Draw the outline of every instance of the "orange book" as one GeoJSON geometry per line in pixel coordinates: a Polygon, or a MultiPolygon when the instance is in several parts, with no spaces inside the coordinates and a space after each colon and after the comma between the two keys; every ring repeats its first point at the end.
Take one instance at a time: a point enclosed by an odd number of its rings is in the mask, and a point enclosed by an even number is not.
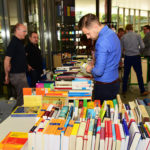
{"type": "Polygon", "coordinates": [[[44,96],[45,94],[45,88],[36,88],[36,95],[40,95],[44,96]]]}
{"type": "Polygon", "coordinates": [[[61,121],[60,124],[57,129],[55,133],[55,135],[60,135],[61,133],[64,129],[64,127],[66,120],[62,119],[59,120],[61,121]]]}
{"type": "Polygon", "coordinates": [[[0,142],[0,150],[21,150],[23,148],[27,147],[28,133],[22,132],[9,132],[7,136],[0,142]]]}
{"type": "Polygon", "coordinates": [[[70,121],[66,130],[64,136],[70,136],[73,128],[74,122],[74,120],[70,120],[70,121]]]}
{"type": "Polygon", "coordinates": [[[48,91],[50,92],[46,93],[46,96],[68,96],[68,92],[64,91],[48,91]]]}
{"type": "Polygon", "coordinates": [[[23,88],[23,95],[32,95],[32,88],[23,88]]]}

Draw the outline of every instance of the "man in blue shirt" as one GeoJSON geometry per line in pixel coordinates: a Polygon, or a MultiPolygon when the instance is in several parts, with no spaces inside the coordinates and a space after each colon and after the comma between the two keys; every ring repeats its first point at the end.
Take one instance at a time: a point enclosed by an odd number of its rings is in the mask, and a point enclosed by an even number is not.
{"type": "Polygon", "coordinates": [[[82,31],[87,37],[89,39],[96,40],[95,49],[95,62],[87,66],[86,70],[87,72],[91,72],[93,76],[95,81],[94,84],[94,99],[100,99],[103,103],[103,100],[114,99],[119,92],[120,87],[118,70],[121,54],[120,40],[118,38],[115,32],[110,29],[109,29],[107,25],[103,25],[101,24],[96,16],[92,14],[87,14],[80,19],[79,23],[79,27],[82,31]]]}

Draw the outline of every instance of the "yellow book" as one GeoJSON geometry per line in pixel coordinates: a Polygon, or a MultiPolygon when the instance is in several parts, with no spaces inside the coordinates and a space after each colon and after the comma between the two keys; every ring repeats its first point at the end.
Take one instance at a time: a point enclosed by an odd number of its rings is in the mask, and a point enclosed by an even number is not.
{"type": "Polygon", "coordinates": [[[67,6],[67,16],[70,16],[70,8],[71,7],[67,6]]]}
{"type": "Polygon", "coordinates": [[[93,101],[89,101],[87,104],[87,108],[90,109],[94,109],[94,102],[93,101]]]}
{"type": "Polygon", "coordinates": [[[42,106],[42,96],[40,95],[25,95],[23,96],[24,102],[24,107],[31,107],[38,106],[42,106]]]}
{"type": "Polygon", "coordinates": [[[83,115],[82,119],[83,117],[83,121],[85,121],[86,117],[87,109],[88,108],[84,107],[83,115]]]}
{"type": "Polygon", "coordinates": [[[110,104],[110,109],[114,109],[113,101],[112,100],[108,100],[107,103],[109,106],[110,104]]]}
{"type": "Polygon", "coordinates": [[[71,135],[77,135],[78,129],[80,124],[79,123],[75,123],[72,130],[71,135]]]}
{"type": "Polygon", "coordinates": [[[144,105],[139,105],[139,108],[141,112],[142,117],[142,121],[143,123],[148,122],[149,122],[149,118],[150,118],[148,114],[144,105]]]}
{"type": "Polygon", "coordinates": [[[107,107],[107,103],[108,102],[104,101],[100,110],[100,116],[101,120],[103,120],[107,107]]]}
{"type": "Polygon", "coordinates": [[[72,130],[69,141],[69,150],[75,150],[76,146],[76,138],[80,124],[81,123],[75,123],[72,130]]]}
{"type": "Polygon", "coordinates": [[[135,108],[136,106],[135,102],[133,101],[129,102],[129,103],[131,110],[135,108]]]}

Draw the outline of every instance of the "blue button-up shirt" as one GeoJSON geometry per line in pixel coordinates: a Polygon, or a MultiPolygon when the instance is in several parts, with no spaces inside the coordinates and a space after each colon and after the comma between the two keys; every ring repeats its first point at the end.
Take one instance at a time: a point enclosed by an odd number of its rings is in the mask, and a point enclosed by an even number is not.
{"type": "Polygon", "coordinates": [[[95,47],[95,65],[93,69],[92,70],[92,74],[95,80],[96,81],[107,82],[107,83],[111,82],[115,80],[119,77],[118,69],[121,55],[121,50],[120,41],[115,32],[113,31],[106,25],[102,29],[99,33],[98,39],[97,39],[95,47]]]}

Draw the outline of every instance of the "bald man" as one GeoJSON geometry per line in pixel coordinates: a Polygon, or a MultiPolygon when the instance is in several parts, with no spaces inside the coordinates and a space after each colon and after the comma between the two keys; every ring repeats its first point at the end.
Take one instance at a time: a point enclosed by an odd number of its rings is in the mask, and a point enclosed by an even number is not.
{"type": "Polygon", "coordinates": [[[27,67],[25,51],[24,45],[22,40],[26,38],[25,37],[27,33],[27,29],[25,25],[19,23],[15,25],[14,31],[14,35],[12,38],[12,39],[7,48],[6,55],[4,60],[5,78],[5,84],[9,84],[10,81],[13,86],[14,86],[17,94],[17,106],[21,106],[23,103],[23,94],[22,90],[24,87],[28,87],[28,85],[26,75],[26,71],[27,67]]]}

